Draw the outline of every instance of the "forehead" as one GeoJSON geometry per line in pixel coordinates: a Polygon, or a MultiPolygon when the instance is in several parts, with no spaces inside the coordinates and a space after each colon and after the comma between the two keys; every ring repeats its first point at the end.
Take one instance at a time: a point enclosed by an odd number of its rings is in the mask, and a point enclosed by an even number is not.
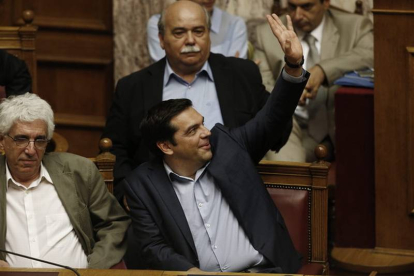
{"type": "Polygon", "coordinates": [[[308,4],[317,4],[322,2],[319,0],[288,0],[288,3],[296,6],[300,6],[308,4]]]}
{"type": "Polygon", "coordinates": [[[16,121],[11,128],[9,132],[10,134],[15,135],[37,136],[43,136],[47,134],[47,123],[42,120],[37,120],[30,122],[16,121]]]}
{"type": "Polygon", "coordinates": [[[195,124],[202,123],[203,119],[202,115],[196,111],[193,107],[189,107],[171,119],[171,123],[175,126],[180,130],[185,130],[190,126],[194,125],[195,124]]]}
{"type": "Polygon", "coordinates": [[[189,1],[179,1],[167,9],[165,16],[165,24],[167,28],[191,28],[195,26],[206,26],[206,21],[205,14],[203,10],[200,5],[194,3],[189,1]]]}

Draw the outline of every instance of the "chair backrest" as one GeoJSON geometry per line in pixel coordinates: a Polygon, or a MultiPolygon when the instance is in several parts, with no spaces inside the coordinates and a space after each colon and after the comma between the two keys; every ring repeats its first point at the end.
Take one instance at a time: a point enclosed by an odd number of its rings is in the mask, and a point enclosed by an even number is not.
{"type": "Polygon", "coordinates": [[[97,156],[93,158],[88,158],[94,162],[101,173],[104,179],[106,185],[108,189],[112,194],[113,192],[113,169],[115,164],[116,156],[109,152],[112,147],[112,141],[108,138],[104,138],[100,140],[99,146],[101,153],[97,156]]]}
{"type": "Polygon", "coordinates": [[[0,26],[0,49],[4,49],[9,53],[14,55],[25,61],[30,72],[32,79],[32,92],[37,94],[37,63],[35,51],[35,42],[37,27],[30,24],[34,20],[34,15],[33,11],[27,10],[23,12],[22,17],[24,22],[24,26],[0,26]]]}
{"type": "MultiPolygon", "coordinates": [[[[262,161],[258,166],[258,170],[265,184],[268,191],[284,219],[296,250],[302,254],[303,258],[303,267],[300,272],[306,274],[329,274],[327,238],[328,199],[327,178],[330,165],[328,162],[320,161],[312,163],[279,162],[273,161],[262,161]]],[[[322,160],[323,153],[316,155],[322,160]]]]}

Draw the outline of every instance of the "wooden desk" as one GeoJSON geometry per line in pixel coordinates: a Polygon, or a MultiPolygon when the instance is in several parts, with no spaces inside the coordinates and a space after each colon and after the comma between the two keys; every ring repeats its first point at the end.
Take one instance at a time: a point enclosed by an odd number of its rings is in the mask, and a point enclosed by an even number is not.
{"type": "MultiPolygon", "coordinates": [[[[79,269],[78,271],[81,276],[177,276],[191,274],[195,274],[183,271],[172,271],[150,270],[132,270],[98,269],[79,269]]],[[[72,271],[63,269],[33,269],[11,268],[0,268],[0,276],[73,276],[75,275],[72,271]]],[[[311,276],[313,275],[295,274],[275,274],[235,273],[218,273],[210,272],[205,275],[233,275],[235,276],[240,275],[247,276],[245,275],[254,276],[267,276],[271,275],[278,276],[311,276]]]]}

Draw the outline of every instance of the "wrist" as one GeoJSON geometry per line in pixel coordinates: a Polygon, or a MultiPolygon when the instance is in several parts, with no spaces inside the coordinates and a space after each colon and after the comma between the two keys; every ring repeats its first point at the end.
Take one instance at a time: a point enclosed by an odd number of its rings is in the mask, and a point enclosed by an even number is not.
{"type": "Polygon", "coordinates": [[[302,56],[302,58],[299,62],[293,63],[289,62],[285,54],[284,59],[284,60],[287,66],[291,68],[301,68],[304,63],[304,56],[302,56]]]}

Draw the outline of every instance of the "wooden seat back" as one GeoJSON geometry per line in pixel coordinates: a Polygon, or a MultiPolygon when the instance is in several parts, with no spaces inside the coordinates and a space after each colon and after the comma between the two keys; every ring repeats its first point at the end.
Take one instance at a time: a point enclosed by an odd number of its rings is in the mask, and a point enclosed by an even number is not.
{"type": "MultiPolygon", "coordinates": [[[[34,18],[34,14],[33,11],[27,10],[23,12],[22,16],[24,24],[23,26],[0,26],[0,49],[6,50],[8,53],[12,54],[25,61],[26,63],[32,78],[32,92],[37,94],[37,61],[35,52],[36,46],[35,44],[36,38],[37,27],[31,24],[34,18]]],[[[2,96],[5,97],[5,94],[2,96]]]]}
{"type": "MultiPolygon", "coordinates": [[[[327,177],[330,165],[328,162],[322,161],[311,163],[279,162],[274,161],[262,161],[258,166],[258,170],[268,191],[283,217],[295,247],[297,251],[301,253],[303,257],[303,267],[299,272],[305,274],[329,274],[328,253],[327,243],[328,239],[327,221],[328,215],[328,200],[327,177]]],[[[319,161],[323,159],[323,152],[317,154],[319,161]]],[[[323,151],[323,149],[318,147],[318,150],[323,151]]]]}

